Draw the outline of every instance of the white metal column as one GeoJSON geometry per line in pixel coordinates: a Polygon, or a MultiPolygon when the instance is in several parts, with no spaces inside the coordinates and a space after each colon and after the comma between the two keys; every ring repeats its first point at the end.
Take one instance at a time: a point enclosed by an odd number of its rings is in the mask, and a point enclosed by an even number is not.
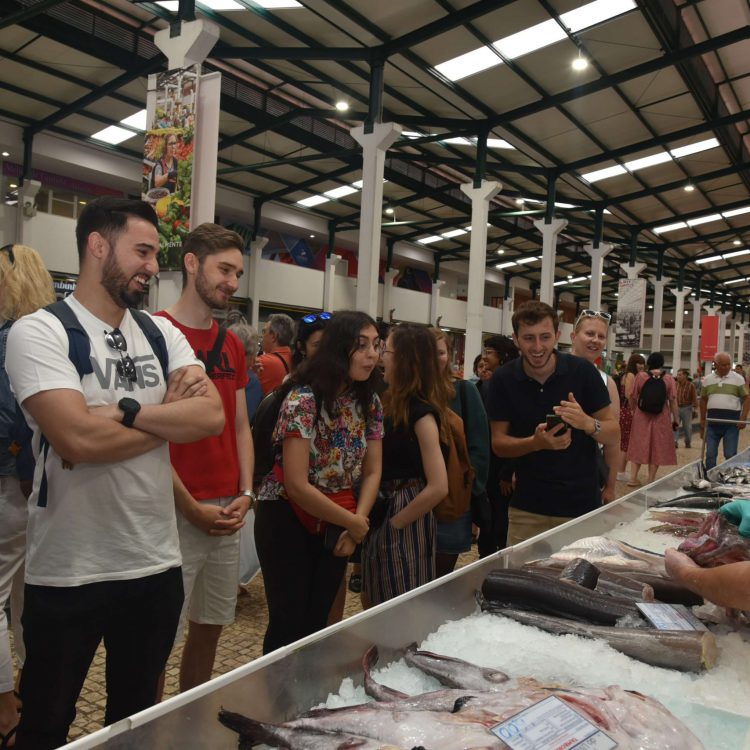
{"type": "Polygon", "coordinates": [[[378,312],[378,282],[380,254],[384,164],[386,151],[401,134],[401,126],[393,123],[375,123],[371,133],[366,133],[363,125],[350,130],[351,136],[362,146],[363,158],[361,203],[356,300],[356,309],[369,313],[374,319],[378,312]]]}
{"type": "Polygon", "coordinates": [[[654,296],[651,348],[652,352],[660,351],[661,347],[661,332],[663,313],[663,299],[665,286],[671,279],[664,277],[658,280],[654,277],[649,277],[655,289],[654,296]]]}
{"type": "Polygon", "coordinates": [[[681,368],[682,344],[682,338],[684,323],[684,307],[685,297],[692,291],[685,286],[682,290],[674,289],[668,290],[676,297],[676,304],[672,368],[674,374],[681,368]]]}
{"type": "Polygon", "coordinates": [[[542,261],[539,300],[549,305],[553,305],[554,293],[554,278],[556,259],[556,246],[557,236],[567,225],[567,219],[553,219],[548,224],[542,219],[533,221],[535,227],[542,233],[542,261]]]}
{"type": "Polygon", "coordinates": [[[596,249],[592,244],[586,244],[583,248],[591,257],[591,274],[590,285],[589,308],[599,311],[601,307],[601,301],[603,278],[603,259],[612,251],[613,247],[611,243],[601,243],[596,249]]]}
{"type": "MultiPolygon", "coordinates": [[[[467,288],[467,317],[464,362],[472,362],[482,349],[484,290],[484,285],[486,266],[487,226],[490,200],[501,190],[502,186],[499,182],[483,180],[480,187],[474,187],[473,183],[461,183],[461,191],[471,199],[472,209],[469,269],[467,288]]],[[[470,368],[464,368],[464,374],[468,379],[472,374],[470,368]]]]}
{"type": "Polygon", "coordinates": [[[335,303],[334,301],[335,285],[335,269],[337,264],[343,257],[339,255],[333,254],[326,259],[324,279],[323,300],[322,308],[325,311],[333,312],[335,303]]]}
{"type": "Polygon", "coordinates": [[[268,237],[261,237],[251,241],[251,252],[249,262],[249,292],[251,299],[251,324],[259,331],[259,309],[261,281],[260,276],[260,263],[262,256],[262,251],[268,241],[268,237]]]}

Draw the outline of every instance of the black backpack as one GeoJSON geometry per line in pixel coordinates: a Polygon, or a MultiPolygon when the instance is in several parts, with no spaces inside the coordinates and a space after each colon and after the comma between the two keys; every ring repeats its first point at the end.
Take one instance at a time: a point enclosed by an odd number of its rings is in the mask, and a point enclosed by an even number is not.
{"type": "Polygon", "coordinates": [[[667,400],[667,390],[663,378],[663,374],[655,375],[650,373],[648,380],[644,383],[639,396],[638,406],[642,411],[653,414],[657,414],[661,413],[667,400]]]}
{"type": "Polygon", "coordinates": [[[253,478],[253,484],[257,487],[266,475],[272,471],[275,460],[275,455],[272,437],[283,401],[286,394],[278,389],[266,395],[259,404],[252,422],[252,432],[255,460],[253,478]]]}

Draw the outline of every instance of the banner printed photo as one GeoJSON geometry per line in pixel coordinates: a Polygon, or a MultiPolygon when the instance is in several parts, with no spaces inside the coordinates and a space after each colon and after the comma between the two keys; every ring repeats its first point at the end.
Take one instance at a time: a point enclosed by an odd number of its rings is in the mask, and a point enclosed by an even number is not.
{"type": "Polygon", "coordinates": [[[145,136],[142,187],[142,198],[153,206],[159,218],[159,233],[160,243],[159,266],[164,270],[181,268],[182,241],[190,230],[190,216],[198,74],[195,68],[170,71],[149,77],[148,126],[145,136]]]}
{"type": "Polygon", "coordinates": [[[643,321],[645,312],[646,286],[646,279],[628,279],[620,278],[618,289],[618,302],[615,335],[615,346],[623,348],[640,348],[642,344],[643,321]]]}

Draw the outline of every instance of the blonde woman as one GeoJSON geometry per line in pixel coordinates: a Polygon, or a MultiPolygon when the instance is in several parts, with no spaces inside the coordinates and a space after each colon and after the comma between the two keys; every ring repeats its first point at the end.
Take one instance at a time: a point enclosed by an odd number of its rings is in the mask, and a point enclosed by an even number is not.
{"type": "Polygon", "coordinates": [[[14,693],[13,668],[5,606],[10,595],[16,656],[21,669],[24,655],[20,618],[23,602],[23,563],[25,551],[27,515],[26,498],[30,492],[33,461],[26,436],[30,434],[12,393],[4,366],[7,336],[15,320],[55,301],[52,281],[37,251],[23,245],[6,245],[0,249],[0,520],[0,639],[0,747],[14,747],[15,733],[19,718],[19,705],[14,693]]]}
{"type": "MultiPolygon", "coordinates": [[[[586,359],[596,366],[607,344],[607,338],[611,317],[609,313],[585,309],[578,317],[571,334],[572,354],[586,359]]],[[[602,502],[606,504],[615,500],[616,478],[621,459],[619,445],[614,444],[603,446],[603,464],[600,460],[601,479],[603,483],[602,492],[602,502]]],[[[607,388],[615,418],[619,420],[620,402],[616,384],[612,378],[600,370],[600,374],[607,388]]]]}
{"type": "MultiPolygon", "coordinates": [[[[471,383],[453,377],[450,365],[453,343],[449,334],[438,328],[431,329],[436,341],[439,368],[444,378],[448,401],[448,407],[459,415],[463,420],[470,461],[475,471],[475,477],[472,489],[472,497],[480,497],[485,491],[490,459],[489,426],[485,409],[478,389],[471,383]]],[[[454,569],[458,555],[471,549],[472,533],[472,514],[469,509],[461,518],[454,521],[437,521],[437,541],[436,572],[438,577],[448,574],[454,569]]]]}

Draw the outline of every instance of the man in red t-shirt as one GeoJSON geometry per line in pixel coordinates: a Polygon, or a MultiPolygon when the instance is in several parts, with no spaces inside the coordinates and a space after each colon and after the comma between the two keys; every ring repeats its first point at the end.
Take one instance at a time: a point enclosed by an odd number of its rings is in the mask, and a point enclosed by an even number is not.
{"type": "Polygon", "coordinates": [[[294,336],[295,326],[294,321],[288,315],[279,313],[271,315],[263,326],[261,342],[263,353],[256,359],[256,367],[264,396],[279,386],[291,369],[291,344],[294,336]]]}
{"type": "Polygon", "coordinates": [[[186,617],[190,621],[180,670],[180,690],[184,691],[210,679],[219,637],[223,626],[234,621],[238,582],[240,530],[252,499],[253,449],[244,389],[247,382],[244,347],[233,332],[220,329],[213,317],[213,309],[226,309],[243,272],[243,241],[239,235],[215,224],[204,223],[193,230],[183,242],[183,290],[178,302],[160,314],[171,321],[186,337],[220,394],[225,413],[225,428],[221,435],[186,444],[170,444],[178,527],[183,562],[182,567],[185,598],[178,637],[182,634],[186,617]]]}

